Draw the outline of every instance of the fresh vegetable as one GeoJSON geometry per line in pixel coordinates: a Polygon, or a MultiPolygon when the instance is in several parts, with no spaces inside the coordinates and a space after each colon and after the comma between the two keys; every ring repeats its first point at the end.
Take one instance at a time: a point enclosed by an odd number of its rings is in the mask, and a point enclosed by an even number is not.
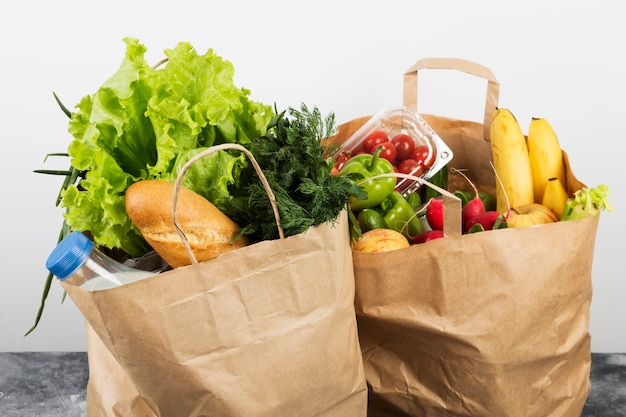
{"type": "Polygon", "coordinates": [[[423,231],[413,238],[412,241],[413,244],[419,244],[444,237],[444,234],[442,230],[426,230],[428,231],[423,231]]]}
{"type": "Polygon", "coordinates": [[[416,145],[412,152],[412,159],[417,160],[418,164],[422,166],[425,171],[431,168],[434,163],[435,159],[435,153],[426,145],[416,145]]]}
{"type": "Polygon", "coordinates": [[[478,214],[473,217],[464,225],[466,233],[474,233],[480,231],[494,230],[508,227],[506,216],[505,214],[494,211],[486,211],[478,214]]]}
{"type": "Polygon", "coordinates": [[[338,172],[343,166],[352,156],[350,152],[348,151],[342,151],[340,152],[339,152],[335,159],[334,165],[335,173],[339,173],[338,172]]]}
{"type": "Polygon", "coordinates": [[[420,177],[423,173],[423,167],[416,161],[412,159],[404,159],[397,167],[398,172],[406,174],[409,174],[420,177]]]}
{"type": "MultiPolygon", "coordinates": [[[[475,184],[461,171],[456,171],[465,178],[473,190],[471,198],[463,205],[462,214],[463,229],[464,233],[472,233],[489,230],[494,230],[508,227],[508,220],[510,213],[507,200],[507,210],[504,214],[495,210],[495,205],[491,204],[491,210],[487,210],[484,202],[480,195],[480,193],[475,184]]],[[[489,197],[491,195],[484,193],[489,197]]],[[[496,178],[500,181],[499,177],[496,178]]]]}
{"type": "Polygon", "coordinates": [[[428,223],[431,229],[436,230],[443,230],[443,200],[439,198],[431,198],[427,203],[425,215],[428,223]]]}
{"type": "Polygon", "coordinates": [[[496,198],[491,194],[485,191],[479,190],[478,193],[480,198],[485,206],[486,211],[496,211],[497,206],[496,202],[496,198]]]}
{"type": "Polygon", "coordinates": [[[466,226],[469,220],[478,215],[486,212],[485,206],[482,200],[480,199],[478,190],[474,183],[460,170],[454,170],[464,177],[469,184],[473,190],[473,197],[463,205],[462,210],[462,215],[463,231],[468,231],[466,226]]]}
{"type": "Polygon", "coordinates": [[[402,161],[412,158],[412,152],[415,147],[415,143],[413,138],[409,135],[403,133],[399,133],[392,138],[391,143],[393,143],[396,149],[397,155],[397,160],[402,161]]]}
{"type": "Polygon", "coordinates": [[[608,198],[610,191],[608,185],[602,184],[590,189],[585,187],[575,192],[573,198],[568,199],[563,211],[561,218],[562,221],[581,219],[594,216],[599,215],[601,211],[606,210],[610,212],[614,211],[613,206],[609,203],[608,198]]]}
{"type": "MultiPolygon", "coordinates": [[[[484,205],[486,211],[496,211],[496,201],[495,197],[491,194],[483,190],[479,190],[478,194],[484,205]]],[[[453,192],[456,196],[460,198],[463,206],[473,198],[475,197],[475,191],[467,191],[457,190],[453,192]]]]}
{"type": "Polygon", "coordinates": [[[401,193],[397,191],[393,191],[389,197],[381,203],[377,209],[381,214],[387,227],[403,234],[408,238],[415,236],[422,231],[422,226],[417,215],[407,200],[403,197],[401,193]]]}
{"type": "Polygon", "coordinates": [[[381,148],[380,157],[385,159],[389,161],[389,162],[393,164],[395,162],[397,153],[395,146],[390,142],[384,142],[374,147],[376,148],[369,153],[374,153],[376,149],[381,148]]]}
{"type": "MultiPolygon", "coordinates": [[[[118,71],[93,94],[83,97],[72,116],[68,127],[73,139],[68,148],[72,169],[81,174],[61,192],[61,206],[66,209],[64,219],[70,229],[89,232],[97,244],[110,249],[119,248],[133,258],[151,250],[129,218],[124,209],[124,193],[130,184],[148,178],[173,180],[184,163],[201,149],[224,142],[250,143],[252,138],[262,135],[274,113],[270,106],[249,100],[250,90],[236,87],[233,82],[234,67],[211,50],[200,56],[189,43],[179,43],[175,48],[166,50],[167,63],[160,69],[153,68],[143,57],[147,49],[135,39],[125,38],[126,54],[118,71]]],[[[219,152],[199,162],[185,178],[185,185],[207,198],[220,208],[230,198],[228,186],[238,181],[239,172],[249,164],[244,157],[225,152],[219,152]]]]}
{"type": "Polygon", "coordinates": [[[364,153],[373,153],[379,144],[390,141],[386,132],[382,130],[377,130],[367,135],[361,145],[361,147],[364,153]]]}
{"type": "MultiPolygon", "coordinates": [[[[324,139],[332,135],[335,129],[334,113],[324,118],[317,107],[309,108],[302,103],[300,110],[293,108],[276,114],[268,126],[266,134],[252,139],[249,148],[262,170],[275,196],[285,237],[302,233],[310,227],[335,220],[351,199],[366,198],[364,190],[345,176],[332,175],[332,152],[337,150],[323,145],[324,139]]],[[[259,240],[277,239],[279,235],[271,204],[254,168],[250,165],[241,169],[239,180],[229,187],[232,198],[223,205],[223,212],[242,227],[241,233],[259,240]]],[[[344,167],[348,166],[350,159],[344,167]]]]}
{"type": "Polygon", "coordinates": [[[405,198],[409,203],[414,211],[418,210],[422,203],[422,200],[418,191],[413,191],[406,195],[405,198]]]}
{"type": "Polygon", "coordinates": [[[396,230],[385,228],[377,228],[363,233],[361,237],[352,244],[352,249],[356,251],[373,253],[390,251],[405,248],[411,245],[405,236],[396,230]]]}
{"type": "MultiPolygon", "coordinates": [[[[374,154],[380,146],[384,149],[380,152],[380,157],[387,160],[392,163],[395,172],[414,175],[421,177],[434,166],[436,155],[432,150],[430,146],[423,144],[416,145],[417,139],[406,133],[396,133],[391,139],[386,131],[382,129],[378,129],[368,133],[356,148],[349,150],[353,156],[361,154],[374,154]]],[[[339,171],[342,161],[336,160],[336,166],[339,171]]]]}
{"type": "Polygon", "coordinates": [[[374,209],[363,209],[358,213],[357,218],[360,227],[362,232],[365,232],[373,229],[382,228],[386,228],[387,226],[382,216],[379,212],[374,209]]]}
{"type": "Polygon", "coordinates": [[[468,202],[462,209],[462,221],[464,226],[464,230],[467,230],[466,225],[470,220],[478,215],[482,214],[486,212],[484,205],[477,194],[473,199],[468,202]]]}
{"type": "Polygon", "coordinates": [[[376,175],[394,173],[393,166],[388,160],[379,157],[383,148],[378,148],[373,155],[369,154],[360,154],[352,157],[346,162],[338,174],[339,177],[346,177],[362,187],[368,195],[364,198],[359,198],[355,195],[350,201],[350,208],[355,211],[375,207],[385,200],[394,190],[397,181],[395,177],[386,177],[370,180],[368,179],[376,175]]]}

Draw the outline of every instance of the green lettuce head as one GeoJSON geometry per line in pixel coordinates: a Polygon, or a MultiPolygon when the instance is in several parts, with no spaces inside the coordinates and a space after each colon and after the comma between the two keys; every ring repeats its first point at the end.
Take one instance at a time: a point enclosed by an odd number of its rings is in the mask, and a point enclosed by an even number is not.
{"type": "MultiPolygon", "coordinates": [[[[71,229],[90,232],[96,244],[112,249],[119,248],[132,257],[140,256],[151,249],[126,214],[124,201],[126,189],[134,182],[145,179],[160,179],[174,181],[185,162],[205,148],[227,142],[248,145],[252,139],[264,135],[274,113],[272,107],[249,99],[250,91],[233,85],[234,67],[211,50],[200,56],[189,43],[181,42],[173,49],[164,50],[167,60],[162,66],[154,67],[147,63],[144,56],[147,49],[134,38],[125,38],[126,54],[117,72],[100,87],[95,94],[83,97],[72,116],[68,127],[73,139],[68,148],[72,166],[84,175],[80,182],[67,188],[62,195],[61,205],[66,208],[65,219],[71,229]]],[[[229,186],[237,182],[240,172],[250,163],[242,156],[219,150],[197,162],[186,173],[183,184],[207,198],[221,209],[230,199],[229,186]]]]}

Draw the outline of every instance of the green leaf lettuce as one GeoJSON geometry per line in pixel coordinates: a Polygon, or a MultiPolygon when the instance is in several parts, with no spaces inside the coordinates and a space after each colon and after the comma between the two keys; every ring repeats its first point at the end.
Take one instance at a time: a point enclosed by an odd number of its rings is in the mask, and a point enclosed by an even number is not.
{"type": "MultiPolygon", "coordinates": [[[[167,61],[163,66],[153,67],[145,61],[146,48],[133,38],[125,38],[126,53],[119,68],[94,94],[83,97],[71,115],[69,131],[74,137],[68,148],[72,166],[84,174],[79,183],[70,186],[63,192],[61,205],[66,208],[65,220],[73,230],[90,231],[96,243],[108,248],[120,248],[130,256],[140,256],[151,249],[125,213],[124,192],[135,181],[156,178],[174,181],[183,164],[202,149],[225,142],[247,145],[254,138],[265,134],[269,122],[274,114],[271,106],[251,101],[249,89],[235,87],[233,65],[210,50],[200,56],[189,43],[181,42],[175,48],[164,51],[167,61]]],[[[203,195],[219,207],[227,203],[231,197],[227,186],[236,182],[240,173],[249,163],[244,156],[219,151],[199,161],[185,174],[184,185],[203,195]]]]}

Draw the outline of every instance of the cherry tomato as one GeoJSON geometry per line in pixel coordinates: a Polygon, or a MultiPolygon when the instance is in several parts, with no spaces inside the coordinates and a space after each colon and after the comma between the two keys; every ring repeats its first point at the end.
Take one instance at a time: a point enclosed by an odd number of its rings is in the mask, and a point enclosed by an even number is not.
{"type": "Polygon", "coordinates": [[[342,151],[340,152],[339,152],[335,160],[334,166],[339,172],[343,166],[352,156],[349,151],[342,151]]]}
{"type": "Polygon", "coordinates": [[[406,174],[411,174],[420,177],[423,173],[423,168],[416,160],[410,159],[404,159],[398,166],[399,172],[406,174]]]}
{"type": "Polygon", "coordinates": [[[387,141],[380,144],[374,147],[371,151],[372,154],[374,154],[378,148],[382,147],[383,149],[381,153],[380,152],[380,157],[386,159],[393,164],[396,158],[397,154],[396,148],[392,143],[387,141]]]}
{"type": "Polygon", "coordinates": [[[416,160],[419,164],[423,166],[425,170],[429,169],[433,165],[435,157],[434,153],[431,153],[429,147],[425,145],[419,145],[414,148],[412,155],[412,159],[416,160]]]}
{"type": "Polygon", "coordinates": [[[365,137],[363,141],[361,146],[365,153],[373,153],[371,149],[376,149],[377,145],[378,145],[384,142],[388,142],[389,138],[386,132],[381,130],[376,130],[365,137]]]}
{"type": "Polygon", "coordinates": [[[415,146],[413,138],[409,135],[400,133],[393,137],[391,141],[395,146],[397,151],[397,159],[400,161],[411,158],[412,156],[412,152],[415,146]]]}

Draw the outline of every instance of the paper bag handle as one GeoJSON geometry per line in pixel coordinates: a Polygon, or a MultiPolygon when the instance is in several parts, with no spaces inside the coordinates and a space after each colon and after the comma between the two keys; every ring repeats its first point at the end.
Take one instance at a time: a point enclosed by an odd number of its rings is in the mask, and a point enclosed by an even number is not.
{"type": "Polygon", "coordinates": [[[418,106],[418,71],[425,69],[451,69],[467,73],[487,80],[487,85],[486,98],[483,122],[483,136],[486,141],[489,141],[489,137],[490,126],[493,114],[498,104],[500,85],[492,71],[486,67],[471,61],[457,58],[426,58],[419,60],[408,69],[404,74],[403,105],[417,112],[418,106]]]}
{"type": "Polygon", "coordinates": [[[415,181],[437,191],[442,194],[443,206],[443,231],[445,236],[462,236],[462,203],[460,198],[447,190],[435,185],[420,177],[408,174],[398,173],[388,173],[386,174],[378,174],[360,182],[359,184],[379,178],[388,177],[404,178],[415,181]]]}
{"type": "Polygon", "coordinates": [[[249,159],[258,175],[263,186],[269,198],[273,211],[278,229],[279,236],[280,240],[285,238],[283,229],[281,224],[280,217],[276,202],[275,196],[261,168],[251,152],[241,145],[232,143],[226,143],[213,146],[206,149],[193,156],[182,168],[177,177],[174,187],[172,206],[172,216],[175,227],[189,257],[193,264],[198,264],[197,260],[192,250],[184,232],[181,228],[176,211],[178,197],[180,189],[182,185],[183,178],[188,169],[196,162],[204,157],[217,151],[230,149],[242,151],[249,159]]]}

